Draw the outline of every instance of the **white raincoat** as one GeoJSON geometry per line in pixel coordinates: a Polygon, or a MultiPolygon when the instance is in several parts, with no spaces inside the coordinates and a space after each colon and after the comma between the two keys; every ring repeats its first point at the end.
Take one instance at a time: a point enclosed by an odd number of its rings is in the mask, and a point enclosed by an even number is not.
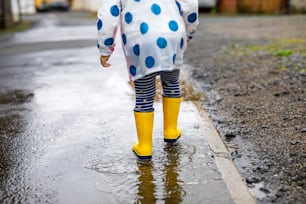
{"type": "Polygon", "coordinates": [[[97,45],[101,55],[106,56],[111,55],[114,50],[115,42],[114,42],[118,26],[120,24],[123,48],[127,63],[129,75],[132,81],[136,80],[151,73],[162,71],[168,71],[181,68],[183,61],[183,55],[187,45],[187,38],[191,39],[195,31],[198,24],[198,0],[104,0],[102,7],[98,10],[98,18],[97,22],[98,36],[97,45]]]}

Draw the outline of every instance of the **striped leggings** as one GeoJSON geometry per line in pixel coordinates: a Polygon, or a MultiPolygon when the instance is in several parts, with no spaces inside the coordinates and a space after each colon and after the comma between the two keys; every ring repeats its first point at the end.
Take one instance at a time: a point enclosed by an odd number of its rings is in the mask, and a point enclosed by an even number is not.
{"type": "Polygon", "coordinates": [[[154,110],[153,105],[154,99],[156,92],[156,83],[155,85],[156,76],[160,75],[161,83],[162,81],[163,92],[163,96],[166,97],[173,98],[177,98],[181,96],[180,88],[179,83],[179,76],[180,70],[175,70],[171,71],[164,71],[151,74],[148,75],[135,81],[134,81],[136,97],[136,104],[134,110],[134,111],[139,112],[150,112],[154,110]]]}

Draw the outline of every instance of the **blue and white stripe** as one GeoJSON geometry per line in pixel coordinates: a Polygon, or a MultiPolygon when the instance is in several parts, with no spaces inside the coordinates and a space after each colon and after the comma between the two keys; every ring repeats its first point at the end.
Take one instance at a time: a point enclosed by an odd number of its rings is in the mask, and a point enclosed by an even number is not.
{"type": "Polygon", "coordinates": [[[163,89],[163,96],[166,97],[173,98],[177,98],[181,96],[180,88],[179,83],[179,76],[180,70],[175,70],[171,71],[164,71],[151,74],[139,79],[135,81],[134,81],[136,97],[136,102],[134,111],[139,112],[150,112],[154,110],[153,106],[155,94],[156,94],[156,75],[160,75],[161,80],[163,89]]]}

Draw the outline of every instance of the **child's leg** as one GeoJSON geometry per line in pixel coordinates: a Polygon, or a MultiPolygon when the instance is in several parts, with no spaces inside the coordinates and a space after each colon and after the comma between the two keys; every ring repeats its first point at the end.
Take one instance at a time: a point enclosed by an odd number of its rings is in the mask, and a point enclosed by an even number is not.
{"type": "Polygon", "coordinates": [[[160,73],[163,89],[163,95],[164,97],[173,98],[177,98],[181,97],[180,87],[179,82],[179,78],[180,70],[174,70],[172,71],[164,71],[160,73]]]}
{"type": "Polygon", "coordinates": [[[163,103],[164,125],[164,141],[167,142],[172,143],[176,141],[181,135],[181,130],[177,127],[177,123],[180,106],[181,99],[181,95],[179,83],[179,75],[180,71],[178,70],[174,70],[170,72],[161,72],[160,74],[163,87],[163,103]]]}
{"type": "Polygon", "coordinates": [[[138,142],[135,143],[133,147],[133,151],[139,159],[146,160],[150,160],[152,156],[152,135],[154,116],[154,112],[153,105],[155,93],[156,92],[155,87],[155,82],[156,74],[151,74],[135,81],[134,83],[135,87],[136,99],[136,103],[134,111],[135,120],[137,131],[138,142]]]}
{"type": "Polygon", "coordinates": [[[156,86],[155,82],[157,73],[153,73],[135,81],[134,80],[136,98],[136,102],[134,111],[139,112],[150,112],[154,111],[153,104],[156,91],[156,86]]]}

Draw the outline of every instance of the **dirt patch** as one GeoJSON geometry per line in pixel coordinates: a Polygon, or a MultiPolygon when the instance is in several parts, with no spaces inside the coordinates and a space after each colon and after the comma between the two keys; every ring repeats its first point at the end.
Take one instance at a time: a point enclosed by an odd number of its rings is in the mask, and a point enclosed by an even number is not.
{"type": "Polygon", "coordinates": [[[197,37],[190,43],[186,57],[187,63],[193,65],[187,71],[199,92],[205,93],[205,97],[201,98],[203,106],[209,113],[216,127],[230,150],[234,161],[251,189],[259,184],[263,184],[258,190],[266,196],[257,196],[259,202],[265,203],[269,202],[286,203],[303,203],[306,199],[306,173],[305,154],[306,110],[305,106],[306,98],[306,54],[305,50],[306,44],[306,30],[300,28],[305,27],[306,16],[221,17],[212,17],[202,16],[197,37]]]}

